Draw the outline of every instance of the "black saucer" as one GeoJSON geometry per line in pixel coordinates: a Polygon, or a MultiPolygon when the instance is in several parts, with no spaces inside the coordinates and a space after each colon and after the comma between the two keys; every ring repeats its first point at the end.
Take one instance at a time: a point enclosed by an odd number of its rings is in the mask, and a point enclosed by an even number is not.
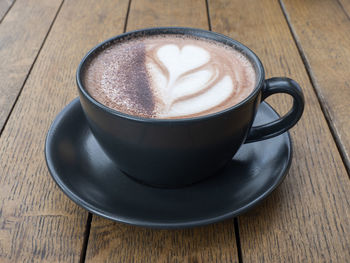
{"type": "MultiPolygon", "coordinates": [[[[46,138],[45,153],[48,168],[53,178],[63,191],[69,197],[79,205],[96,214],[120,222],[142,226],[160,228],[178,228],[198,226],[215,222],[238,215],[255,205],[271,193],[285,177],[291,162],[292,152],[290,136],[286,133],[274,138],[259,142],[243,145],[232,161],[222,173],[199,183],[187,187],[175,189],[163,189],[151,187],[138,183],[121,172],[115,164],[103,152],[92,135],[84,117],[80,104],[79,99],[75,99],[57,116],[50,129],[46,138]]],[[[255,124],[263,123],[279,117],[267,103],[261,103],[255,124]]]]}

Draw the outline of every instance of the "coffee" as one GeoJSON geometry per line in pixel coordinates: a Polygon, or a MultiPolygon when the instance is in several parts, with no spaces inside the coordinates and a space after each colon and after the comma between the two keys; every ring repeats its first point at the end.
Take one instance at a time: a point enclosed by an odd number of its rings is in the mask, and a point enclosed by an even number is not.
{"type": "Polygon", "coordinates": [[[156,35],[158,36],[137,37],[127,40],[112,43],[96,54],[86,66],[82,78],[83,85],[92,97],[106,106],[121,112],[141,117],[165,119],[196,117],[218,112],[235,105],[245,99],[253,90],[256,84],[256,74],[253,66],[243,54],[233,48],[220,43],[205,39],[179,35],[156,35]]]}

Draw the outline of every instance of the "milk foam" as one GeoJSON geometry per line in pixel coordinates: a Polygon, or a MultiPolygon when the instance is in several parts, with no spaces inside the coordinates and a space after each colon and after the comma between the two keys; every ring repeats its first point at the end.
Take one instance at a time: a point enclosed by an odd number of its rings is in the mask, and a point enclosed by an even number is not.
{"type": "Polygon", "coordinates": [[[223,110],[238,103],[248,96],[254,88],[256,75],[252,65],[245,56],[232,48],[208,41],[190,37],[164,36],[141,38],[113,45],[100,53],[90,64],[86,71],[84,84],[89,92],[94,98],[107,106],[129,114],[152,118],[182,118],[200,116],[223,110]]]}
{"type": "Polygon", "coordinates": [[[149,70],[153,81],[153,88],[161,101],[164,105],[158,104],[157,115],[162,118],[191,115],[211,109],[220,104],[230,97],[233,91],[233,85],[231,77],[228,75],[223,76],[222,80],[217,83],[208,90],[208,84],[218,77],[218,73],[215,68],[199,69],[210,62],[211,57],[210,53],[201,47],[193,45],[185,45],[180,50],[179,46],[172,44],[166,44],[158,48],[156,54],[157,58],[163,65],[165,69],[165,74],[154,68],[157,68],[157,64],[150,61],[146,61],[149,70]],[[198,96],[190,96],[196,94],[198,96]]]}

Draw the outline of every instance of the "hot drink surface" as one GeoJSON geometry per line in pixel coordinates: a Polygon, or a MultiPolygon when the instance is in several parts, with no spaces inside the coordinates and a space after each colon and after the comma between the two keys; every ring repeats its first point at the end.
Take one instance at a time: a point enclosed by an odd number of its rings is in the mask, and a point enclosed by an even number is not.
{"type": "Polygon", "coordinates": [[[159,35],[153,36],[137,37],[127,40],[112,43],[101,50],[89,61],[84,70],[82,79],[84,87],[93,98],[108,107],[124,113],[144,118],[173,119],[196,117],[207,115],[224,110],[237,104],[249,96],[255,87],[256,83],[256,74],[252,64],[245,56],[234,48],[214,41],[190,36],[176,35],[159,35]]]}

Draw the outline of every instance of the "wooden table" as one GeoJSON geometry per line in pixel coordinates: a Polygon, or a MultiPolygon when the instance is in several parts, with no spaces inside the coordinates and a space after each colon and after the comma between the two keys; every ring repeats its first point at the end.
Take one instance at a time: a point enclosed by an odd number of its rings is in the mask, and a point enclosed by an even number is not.
{"type": "MultiPolygon", "coordinates": [[[[350,262],[350,86],[350,0],[283,0],[279,1],[199,0],[100,0],[0,0],[0,238],[0,262],[250,262],[350,262]],[[67,103],[77,96],[75,73],[78,63],[86,52],[97,43],[125,31],[153,26],[181,26],[201,28],[225,34],[244,43],[258,54],[266,68],[267,76],[288,76],[299,82],[305,92],[306,106],[302,120],[291,131],[294,147],[294,156],[290,171],[281,186],[257,207],[237,218],[207,226],[183,230],[155,230],[121,224],[90,214],[67,198],[50,177],[43,152],[46,133],[52,121],[67,103]]],[[[268,100],[282,115],[290,106],[290,98],[278,95],[268,100]]]]}

